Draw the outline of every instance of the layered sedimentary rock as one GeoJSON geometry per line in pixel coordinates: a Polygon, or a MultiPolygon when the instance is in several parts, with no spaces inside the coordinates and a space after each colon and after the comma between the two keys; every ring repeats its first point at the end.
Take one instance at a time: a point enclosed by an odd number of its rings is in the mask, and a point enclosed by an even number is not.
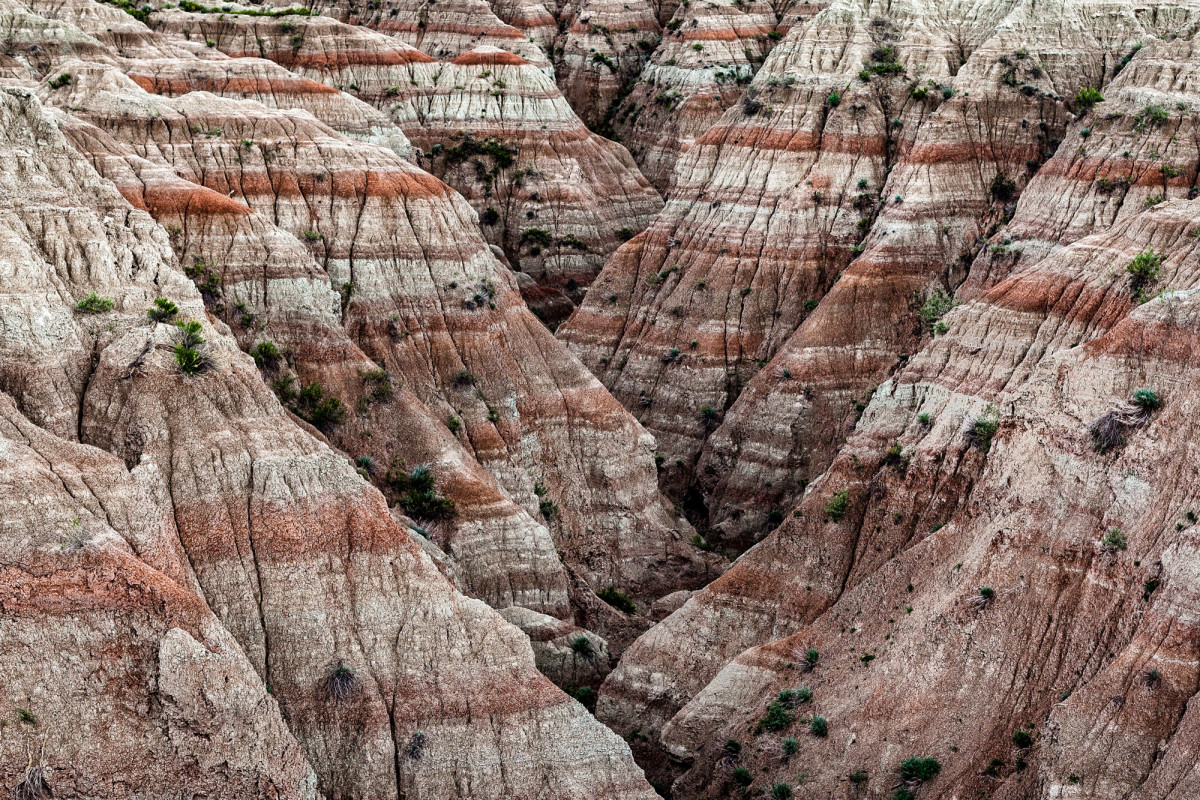
{"type": "Polygon", "coordinates": [[[1187,366],[1196,316],[1196,205],[1174,201],[1077,243],[991,289],[947,317],[949,331],[875,394],[859,429],[789,521],[679,615],[705,621],[740,602],[745,613],[736,631],[756,626],[761,641],[791,635],[740,653],[664,727],[662,742],[675,757],[698,766],[675,787],[685,798],[722,779],[716,767],[726,737],[758,740],[763,756],[745,747],[741,761],[765,786],[790,777],[768,758],[785,736],[799,736],[805,762],[831,765],[809,775],[822,792],[859,771],[868,791],[885,792],[896,783],[902,758],[938,758],[942,768],[922,797],[989,793],[1002,796],[1178,798],[1194,792],[1194,775],[1186,762],[1200,676],[1200,649],[1190,608],[1195,602],[1194,540],[1190,408],[1194,377],[1187,366]],[[1123,268],[1151,249],[1162,256],[1159,281],[1178,288],[1138,307],[1135,277],[1123,268]],[[804,685],[814,698],[761,725],[779,691],[804,685]],[[795,717],[824,717],[829,737],[812,736],[795,717]]]}
{"type": "Polygon", "coordinates": [[[610,118],[612,106],[624,96],[659,42],[661,29],[652,3],[642,0],[567,0],[559,12],[560,27],[564,32],[556,41],[553,54],[557,81],[572,106],[589,126],[599,129],[610,118]]]}
{"type": "MultiPolygon", "coordinates": [[[[1069,75],[1105,74],[1136,41],[1154,34],[1126,17],[1127,26],[1101,43],[1092,40],[1085,7],[1069,6],[1058,10],[1075,21],[1070,48],[1056,52],[1046,43],[1061,35],[1057,17],[1029,19],[1020,8],[1005,19],[992,19],[951,81],[942,80],[938,107],[925,115],[912,145],[903,145],[883,191],[884,206],[866,206],[871,219],[859,256],[772,361],[751,383],[708,443],[700,463],[700,482],[709,500],[709,537],[741,541],[764,525],[784,524],[726,574],[631,647],[603,690],[598,712],[620,728],[655,732],[744,649],[800,630],[857,582],[875,574],[915,533],[944,524],[959,508],[982,462],[978,448],[963,447],[961,410],[939,443],[958,442],[950,474],[925,478],[934,496],[913,486],[891,506],[877,502],[885,484],[873,475],[881,463],[885,477],[907,458],[904,442],[872,441],[870,455],[854,442],[840,449],[841,438],[871,423],[871,393],[922,344],[935,364],[947,363],[937,347],[954,288],[963,282],[975,251],[982,248],[965,286],[996,283],[995,259],[1018,246],[1002,226],[1024,214],[1034,225],[1046,196],[1015,202],[1029,173],[1043,168],[1069,116],[1045,80],[1061,67],[1069,75]],[[869,503],[872,515],[847,536],[831,535],[825,514],[861,514],[856,502],[869,503]],[[830,559],[850,559],[856,553],[864,560],[851,569],[830,559]],[[831,464],[818,490],[804,486],[831,464]],[[839,500],[837,479],[847,483],[849,495],[839,500]],[[946,141],[956,131],[967,138],[965,145],[946,141]],[[679,658],[680,643],[687,641],[689,656],[679,658]],[[867,530],[889,541],[869,541],[867,530]]],[[[1070,333],[1066,347],[1103,332],[1127,311],[1130,288],[1124,267],[1136,253],[1128,226],[1123,226],[1102,263],[1091,246],[1070,251],[1075,259],[1085,258],[1126,296],[1100,308],[1085,307],[1095,330],[1070,333]]],[[[1038,333],[997,339],[1006,359],[1028,360],[1027,371],[1047,350],[1038,333]]],[[[1087,118],[1076,121],[1045,168],[1052,177],[1086,133],[1087,118]]],[[[957,363],[989,380],[995,368],[975,345],[958,355],[957,363]]],[[[938,81],[910,88],[910,98],[929,106],[938,81]]],[[[1172,104],[1189,101],[1186,76],[1173,89],[1172,104]]],[[[866,68],[876,76],[892,71],[883,59],[866,68]]],[[[790,38],[773,53],[772,60],[784,53],[790,38]]],[[[986,402],[968,408],[982,416],[986,402]]]]}
{"type": "MultiPolygon", "coordinates": [[[[423,0],[407,0],[362,6],[350,0],[326,0],[307,5],[313,13],[331,17],[348,24],[377,30],[413,46],[438,59],[450,59],[481,46],[493,46],[515,54],[540,66],[549,67],[550,62],[544,50],[530,34],[500,19],[486,0],[451,0],[447,2],[430,3],[423,0]]],[[[533,28],[543,28],[544,22],[538,18],[533,28]]]]}
{"type": "Polygon", "coordinates": [[[773,40],[787,30],[776,30],[777,17],[771,5],[765,2],[719,2],[680,6],[666,26],[661,40],[627,97],[612,112],[611,125],[649,178],[660,191],[667,191],[677,158],[732,106],[737,103],[770,49],[773,40]]]}
{"type": "Polygon", "coordinates": [[[316,775],[316,791],[325,796],[513,797],[539,792],[548,784],[561,797],[653,797],[622,743],[537,673],[527,639],[480,602],[458,595],[390,514],[383,498],[338,454],[287,414],[222,323],[206,313],[200,292],[177,270],[168,235],[92,169],[28,92],[10,89],[0,95],[4,133],[0,171],[6,202],[5,338],[0,341],[0,387],[14,402],[5,401],[6,478],[46,499],[44,516],[6,491],[23,521],[5,526],[10,581],[4,603],[23,636],[4,639],[6,664],[44,665],[57,636],[81,636],[62,643],[113,672],[111,689],[96,684],[96,673],[64,674],[61,652],[44,674],[18,676],[5,687],[42,704],[49,746],[100,702],[105,730],[120,735],[110,748],[99,732],[87,743],[41,748],[25,714],[20,739],[67,787],[94,796],[126,796],[132,786],[204,792],[214,782],[280,796],[314,796],[309,769],[274,715],[278,708],[316,775]],[[146,314],[164,297],[176,305],[166,318],[146,314]],[[138,696],[153,697],[154,712],[127,704],[138,696]],[[167,730],[134,731],[161,719],[167,730]],[[87,694],[67,715],[66,698],[87,694]],[[105,649],[87,645],[102,630],[105,649]]]}
{"type": "Polygon", "coordinates": [[[419,148],[418,163],[459,190],[479,213],[487,240],[501,246],[513,266],[532,275],[540,284],[567,291],[577,301],[611,252],[623,241],[643,229],[662,204],[624,149],[589,132],[542,69],[512,53],[486,45],[442,63],[392,37],[325,18],[294,16],[269,18],[235,15],[172,12],[158,16],[164,29],[203,36],[222,52],[240,58],[262,55],[294,71],[356,95],[384,110],[419,148]]]}
{"type": "Polygon", "coordinates": [[[121,796],[121,788],[166,796],[182,787],[197,792],[316,798],[316,777],[243,650],[207,607],[178,542],[169,496],[161,471],[147,460],[129,470],[118,458],[94,448],[61,439],[30,422],[7,394],[0,394],[0,599],[3,665],[3,765],[0,780],[6,788],[90,797],[121,796]]]}

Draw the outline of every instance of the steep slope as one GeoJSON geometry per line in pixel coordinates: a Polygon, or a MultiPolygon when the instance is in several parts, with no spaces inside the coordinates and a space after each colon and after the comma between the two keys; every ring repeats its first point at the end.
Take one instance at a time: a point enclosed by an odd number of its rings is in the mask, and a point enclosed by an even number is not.
{"type": "Polygon", "coordinates": [[[860,769],[869,791],[888,791],[904,757],[936,757],[943,766],[919,796],[1167,797],[1189,797],[1196,779],[1186,762],[1195,695],[1200,691],[1200,651],[1190,608],[1196,597],[1192,437],[1190,346],[1196,321],[1196,205],[1175,201],[1077,243],[948,315],[949,332],[876,393],[856,434],[790,520],[728,573],[724,596],[733,603],[732,581],[739,580],[748,611],[771,595],[792,598],[752,622],[767,639],[789,630],[793,635],[740,654],[664,728],[662,741],[674,755],[699,767],[676,787],[685,798],[719,778],[713,772],[724,738],[761,736],[762,757],[747,750],[742,763],[767,785],[789,777],[766,757],[785,735],[804,736],[798,722],[756,723],[780,689],[804,684],[815,698],[793,714],[825,717],[829,736],[802,738],[805,764],[829,764],[809,776],[820,792],[860,769]],[[1162,255],[1162,283],[1180,288],[1138,307],[1125,265],[1152,248],[1162,255]],[[1095,420],[1129,420],[1117,445],[1092,435],[1095,420]],[[1143,387],[1154,390],[1162,406],[1151,400],[1123,408],[1143,387]],[[830,511],[830,498],[845,489],[845,512],[830,511]]]}
{"type": "MultiPolygon", "coordinates": [[[[787,30],[776,30],[776,14],[769,2],[722,1],[680,5],[665,28],[663,39],[642,71],[629,95],[613,112],[611,125],[655,186],[666,192],[678,157],[729,108],[736,104],[770,49],[771,42],[787,30]]],[[[810,5],[802,8],[815,14],[816,8],[810,5]]]]}
{"type": "MultiPolygon", "coordinates": [[[[872,561],[853,577],[827,553],[871,552],[856,531],[844,541],[821,524],[834,490],[804,494],[807,482],[829,467],[876,501],[873,464],[900,463],[904,450],[889,454],[892,441],[874,442],[870,458],[860,448],[839,448],[842,437],[869,423],[872,387],[941,329],[937,318],[952,305],[950,290],[964,281],[972,253],[984,243],[979,234],[993,234],[993,243],[974,262],[981,275],[991,273],[993,260],[1011,248],[1002,224],[1022,213],[1035,220],[1045,195],[1013,202],[1024,178],[1016,169],[1035,169],[1052,146],[1055,121],[1066,115],[1045,90],[1012,88],[1010,74],[1031,76],[1038,36],[1058,36],[1057,17],[1036,18],[1034,27],[1016,25],[1030,19],[1016,12],[991,39],[976,47],[955,79],[950,98],[928,117],[912,146],[893,169],[883,194],[891,199],[876,217],[858,258],[773,361],[751,383],[711,439],[700,463],[702,483],[712,499],[707,536],[743,543],[766,526],[784,524],[719,579],[629,649],[602,691],[598,714],[624,731],[636,727],[651,740],[646,754],[651,757],[656,732],[730,660],[746,648],[795,632],[846,591],[847,581],[870,575],[883,561],[872,561]],[[955,131],[977,131],[965,146],[948,144],[945,137],[955,131]],[[1011,48],[1011,28],[1019,31],[1032,49],[1011,48]],[[1034,122],[1038,108],[1047,111],[1045,129],[1034,122]],[[799,502],[798,514],[809,523],[798,523],[788,512],[799,502]],[[683,641],[691,655],[679,658],[683,641]]],[[[942,494],[932,500],[910,486],[902,505],[865,522],[904,537],[946,522],[968,485],[960,475],[928,479],[942,494]]],[[[1065,64],[1103,55],[1080,45],[1056,55],[1065,64]]],[[[960,363],[985,375],[989,364],[975,348],[960,356],[960,363]]],[[[997,343],[1019,358],[1030,346],[1000,338],[997,343]]],[[[1188,102],[1186,68],[1172,102],[1188,102]]],[[[1051,176],[1071,138],[1045,166],[1051,176]]],[[[1121,308],[1104,317],[1107,328],[1125,311],[1121,308]]],[[[856,513],[850,494],[841,513],[856,513]]],[[[891,555],[896,550],[877,543],[880,553],[891,555]]],[[[1113,44],[1110,51],[1128,52],[1125,45],[1113,44]]],[[[948,435],[958,436],[959,416],[948,435]]]]}
{"type": "MultiPolygon", "coordinates": [[[[204,600],[243,651],[262,681],[238,671],[237,656],[219,664],[147,616],[142,640],[152,647],[162,638],[171,657],[199,662],[174,683],[174,665],[163,666],[155,697],[184,707],[163,712],[200,740],[180,739],[180,766],[221,754],[208,749],[213,714],[237,715],[258,693],[257,726],[270,735],[271,692],[314,769],[324,796],[513,797],[553,788],[557,797],[653,797],[622,743],[536,673],[528,640],[484,605],[457,594],[389,513],[383,498],[338,454],[288,416],[223,326],[205,313],[200,294],[174,266],[168,236],[91,169],[27,92],[10,89],[1,94],[5,139],[0,160],[11,267],[3,281],[9,330],[0,355],[0,387],[32,424],[110,452],[118,460],[93,458],[110,474],[134,467],[162,505],[112,506],[111,517],[138,532],[126,518],[144,513],[147,535],[157,523],[174,536],[169,543],[146,542],[147,557],[167,567],[179,553],[204,600]],[[147,316],[146,308],[163,296],[175,300],[178,319],[196,324],[189,332],[147,316]],[[197,694],[206,680],[213,681],[208,709],[199,709],[197,694]],[[242,685],[224,701],[222,669],[242,685]],[[36,382],[57,392],[36,392],[36,382]]],[[[276,755],[256,772],[242,764],[258,755],[225,738],[234,759],[223,771],[185,774],[191,780],[257,781],[256,794],[274,780],[288,796],[302,796],[305,769],[287,754],[287,741],[274,733],[276,755]]],[[[199,627],[204,616],[181,586],[157,606],[181,605],[180,622],[199,627]]],[[[122,787],[149,764],[122,762],[115,781],[95,789],[105,796],[126,796],[122,787]]],[[[189,580],[183,568],[146,577],[148,591],[163,592],[163,581],[189,580]]],[[[74,692],[70,676],[55,671],[41,679],[74,692]]],[[[62,608],[77,595],[50,582],[45,588],[63,592],[62,608]]],[[[96,552],[96,570],[115,556],[96,552]]]]}
{"type": "Polygon", "coordinates": [[[168,493],[157,467],[145,462],[130,470],[108,453],[57,438],[27,421],[7,394],[0,394],[0,610],[0,654],[3,658],[2,704],[6,735],[0,741],[0,782],[7,787],[91,797],[122,796],[120,786],[163,795],[183,788],[202,793],[270,794],[282,798],[316,798],[316,777],[279,715],[279,709],[233,637],[219,624],[199,594],[195,578],[178,548],[168,493]]]}
{"type": "Polygon", "coordinates": [[[320,17],[260,17],[172,12],[155,15],[156,24],[169,31],[196,30],[221,51],[238,58],[263,55],[296,72],[350,92],[387,112],[419,149],[418,163],[462,193],[481,216],[487,240],[501,246],[512,264],[542,283],[578,299],[620,241],[643,229],[661,208],[660,200],[623,148],[589,132],[543,70],[511,53],[485,45],[444,63],[387,36],[320,17]]]}

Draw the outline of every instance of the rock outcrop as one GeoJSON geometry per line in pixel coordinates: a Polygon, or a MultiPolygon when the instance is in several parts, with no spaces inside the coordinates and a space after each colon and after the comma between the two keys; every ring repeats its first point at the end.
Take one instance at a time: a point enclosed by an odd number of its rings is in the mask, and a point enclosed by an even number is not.
{"type": "Polygon", "coordinates": [[[167,234],[95,172],[26,89],[0,93],[4,135],[0,169],[6,203],[5,337],[0,355],[0,388],[5,394],[6,479],[44,499],[44,515],[5,492],[19,518],[7,524],[5,610],[22,634],[4,639],[6,664],[46,665],[57,637],[120,681],[98,683],[83,659],[64,674],[61,652],[42,674],[6,680],[7,706],[25,702],[15,749],[29,751],[52,779],[94,796],[125,796],[132,785],[203,791],[214,783],[294,797],[323,796],[429,795],[510,798],[553,786],[558,797],[653,797],[622,743],[536,672],[528,640],[482,603],[459,595],[388,511],[384,498],[310,428],[289,416],[220,320],[206,313],[200,291],[178,270],[167,234]],[[66,745],[61,738],[80,723],[79,708],[103,710],[105,731],[117,733],[118,750],[97,739],[66,745]],[[151,697],[152,715],[137,705],[137,697],[151,697]],[[93,649],[96,634],[113,637],[93,649]],[[81,706],[63,704],[85,692],[81,706]],[[279,722],[280,713],[304,757],[279,722]]]}

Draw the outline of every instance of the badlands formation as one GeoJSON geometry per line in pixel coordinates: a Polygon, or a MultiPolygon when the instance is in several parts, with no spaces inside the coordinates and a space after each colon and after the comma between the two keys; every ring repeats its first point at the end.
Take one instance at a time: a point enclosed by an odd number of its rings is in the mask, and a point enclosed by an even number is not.
{"type": "Polygon", "coordinates": [[[1200,322],[1200,0],[310,0],[304,5],[97,0],[0,0],[0,785],[14,797],[623,800],[738,798],[861,800],[1194,800],[1200,790],[1200,322]]]}

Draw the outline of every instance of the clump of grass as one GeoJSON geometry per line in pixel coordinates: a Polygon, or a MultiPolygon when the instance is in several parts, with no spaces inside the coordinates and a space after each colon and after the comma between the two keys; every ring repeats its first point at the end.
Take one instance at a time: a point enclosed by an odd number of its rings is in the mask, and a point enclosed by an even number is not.
{"type": "Polygon", "coordinates": [[[788,705],[777,700],[769,703],[763,717],[759,719],[755,732],[760,733],[765,730],[770,731],[780,731],[791,725],[795,718],[788,705]]]}
{"type": "Polygon", "coordinates": [[[406,756],[411,760],[420,760],[426,743],[426,735],[422,732],[418,731],[413,734],[406,748],[406,756]]]}
{"type": "Polygon", "coordinates": [[[340,660],[337,665],[324,680],[324,691],[329,700],[339,703],[346,702],[353,698],[360,688],[360,682],[353,670],[346,666],[340,660]]]}
{"type": "Polygon", "coordinates": [[[741,786],[749,786],[753,781],[753,776],[747,768],[743,767],[737,767],[731,774],[732,781],[741,786]]]}
{"type": "Polygon", "coordinates": [[[784,756],[789,757],[796,754],[799,748],[799,744],[797,740],[789,737],[783,740],[781,747],[784,756]]]}
{"type": "Polygon", "coordinates": [[[250,354],[254,360],[257,367],[269,370],[273,369],[282,362],[283,356],[277,345],[268,340],[264,340],[255,345],[250,351],[250,354]]]}
{"type": "Polygon", "coordinates": [[[302,418],[323,431],[331,430],[343,420],[345,415],[345,408],[339,398],[326,392],[319,382],[313,382],[301,388],[295,400],[293,410],[302,418]]]}
{"type": "Polygon", "coordinates": [[[609,605],[627,614],[632,614],[636,613],[637,609],[636,605],[632,598],[615,586],[608,586],[599,591],[597,595],[600,599],[609,605]]]}
{"type": "Polygon", "coordinates": [[[793,795],[793,790],[789,784],[782,782],[778,782],[772,786],[770,794],[772,800],[790,800],[793,795]]]}
{"type": "Polygon", "coordinates": [[[820,738],[825,738],[828,733],[828,726],[826,718],[819,716],[813,716],[810,721],[809,728],[812,734],[820,738]]]}
{"type": "Polygon", "coordinates": [[[1125,533],[1119,528],[1112,528],[1105,536],[1102,542],[1105,549],[1110,551],[1121,550],[1125,550],[1127,546],[1127,541],[1125,533]]]}
{"type": "Polygon", "coordinates": [[[940,319],[957,305],[953,296],[939,288],[933,290],[922,306],[918,313],[922,328],[927,332],[937,332],[936,325],[940,319]]]}
{"type": "Polygon", "coordinates": [[[1163,262],[1163,255],[1155,253],[1153,247],[1139,253],[1127,266],[1126,270],[1130,277],[1130,284],[1139,303],[1145,296],[1145,289],[1157,282],[1163,262]]]}
{"type": "Polygon", "coordinates": [[[76,306],[76,310],[82,313],[91,314],[98,314],[107,312],[112,310],[115,302],[111,299],[102,297],[95,292],[91,292],[85,299],[78,302],[76,306]]]}
{"type": "Polygon", "coordinates": [[[590,661],[595,657],[596,652],[594,646],[588,637],[582,635],[574,638],[571,642],[571,647],[572,651],[575,655],[590,661]]]}
{"type": "Polygon", "coordinates": [[[1096,104],[1104,101],[1104,98],[1097,89],[1090,87],[1082,87],[1076,93],[1073,99],[1074,105],[1082,114],[1089,110],[1096,104]]]}
{"type": "Polygon", "coordinates": [[[1126,432],[1142,427],[1147,424],[1153,412],[1161,407],[1162,399],[1154,389],[1140,388],[1134,391],[1130,401],[1119,405],[1106,412],[1092,422],[1088,429],[1095,451],[1103,453],[1123,443],[1126,432]]]}
{"type": "Polygon", "coordinates": [[[982,416],[978,417],[968,416],[964,435],[969,446],[975,446],[985,454],[989,452],[994,437],[998,429],[998,420],[990,416],[982,416]]]}
{"type": "Polygon", "coordinates": [[[1031,735],[1028,731],[1018,729],[1012,735],[1012,741],[1016,747],[1022,749],[1030,747],[1033,743],[1033,739],[1031,735]]]}

